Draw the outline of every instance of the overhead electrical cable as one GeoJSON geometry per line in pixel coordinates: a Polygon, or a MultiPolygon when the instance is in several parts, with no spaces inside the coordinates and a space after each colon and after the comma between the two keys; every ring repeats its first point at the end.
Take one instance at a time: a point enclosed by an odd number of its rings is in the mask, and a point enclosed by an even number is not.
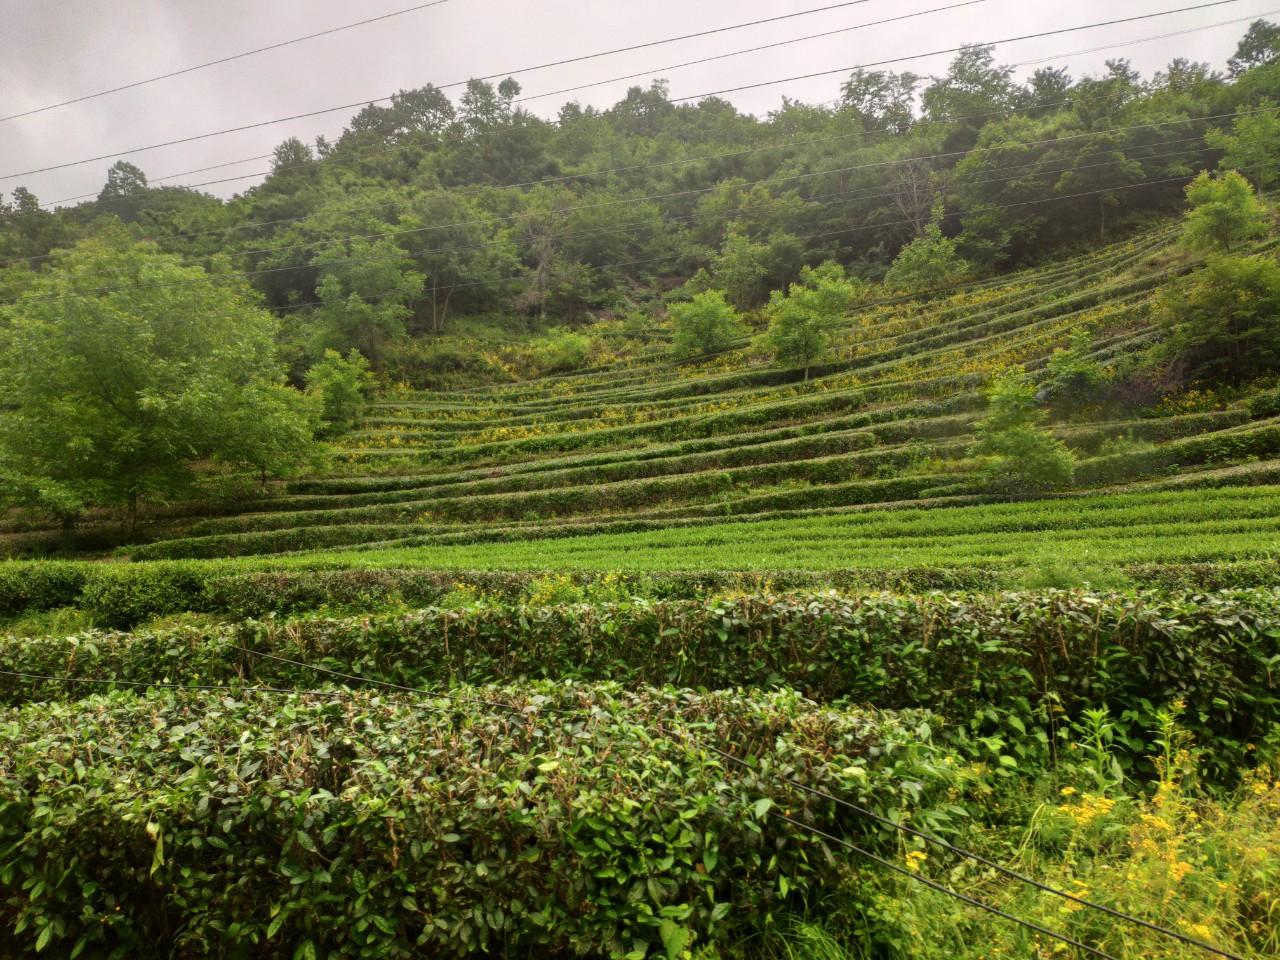
{"type": "MultiPolygon", "coordinates": [[[[374,101],[364,100],[309,112],[222,129],[81,159],[54,164],[19,172],[0,175],[0,180],[7,180],[81,165],[211,138],[228,134],[359,107],[390,98],[384,97],[374,101]]],[[[670,99],[674,103],[717,96],[728,93],[876,67],[958,52],[974,44],[966,44],[932,51],[753,83],[670,99]]],[[[979,45],[992,46],[1140,21],[1236,3],[1241,0],[1212,0],[1205,3],[1145,14],[1061,28],[988,41],[979,45]]]]}
{"type": "MultiPolygon", "coordinates": [[[[1134,924],[1185,944],[1230,960],[1245,960],[1240,956],[1168,927],[1134,916],[1042,882],[975,852],[958,846],[934,834],[917,829],[877,813],[863,806],[825,791],[819,790],[794,778],[774,773],[767,776],[816,797],[832,802],[874,822],[930,843],[952,853],[994,870],[1008,878],[1076,904],[1134,924]]],[[[751,762],[711,745],[704,748],[722,758],[747,769],[758,770],[751,762]]]]}
{"type": "MultiPolygon", "coordinates": [[[[1158,128],[1183,123],[1197,123],[1241,115],[1235,112],[1199,118],[1187,118],[1107,128],[1059,137],[1028,141],[1004,142],[991,147],[975,147],[965,151],[950,151],[853,165],[779,177],[771,177],[737,184],[740,188],[794,182],[826,176],[876,169],[892,168],[903,164],[970,156],[974,154],[1005,151],[1012,148],[1054,145],[1134,130],[1158,128]]],[[[239,251],[243,254],[278,253],[290,250],[356,240],[372,240],[414,235],[458,227],[512,222],[519,218],[519,213],[497,217],[488,217],[368,234],[351,235],[295,244],[239,251]]],[[[585,209],[595,209],[701,195],[719,189],[719,184],[707,187],[573,205],[556,212],[561,215],[585,209]]],[[[234,271],[219,276],[252,276],[271,271],[234,271]]],[[[360,261],[334,260],[333,265],[360,261]]],[[[116,288],[102,288],[102,293],[116,288]]],[[[0,304],[17,302],[9,299],[0,304]]],[[[293,266],[281,269],[299,269],[293,266]]]]}
{"type": "Polygon", "coordinates": [[[91,100],[165,80],[304,42],[441,5],[450,0],[434,0],[418,5],[286,40],[205,62],[91,93],[0,117],[0,123],[53,110],[62,107],[91,100]]]}
{"type": "MultiPolygon", "coordinates": [[[[1106,50],[1122,48],[1205,31],[1228,25],[1233,25],[1280,13],[1280,8],[1261,12],[1255,15],[1207,24],[1168,33],[1160,34],[1029,60],[1015,62],[1009,66],[1020,67],[1055,61],[1106,50]]],[[[267,153],[250,156],[153,178],[149,182],[153,184],[162,183],[182,177],[259,160],[271,159],[275,154],[267,153]]],[[[174,185],[183,188],[192,188],[233,182],[262,177],[293,168],[294,164],[285,164],[270,170],[205,181],[174,185]]],[[[358,152],[346,159],[359,160],[391,154],[404,149],[404,145],[399,144],[358,152]]],[[[41,207],[52,207],[71,202],[94,198],[99,194],[93,192],[41,203],[41,207]]],[[[1041,103],[999,112],[1014,112],[1073,102],[1069,97],[1058,101],[1041,103]]],[[[554,182],[594,175],[593,171],[518,185],[528,185],[544,182],[554,182]]],[[[983,114],[941,121],[922,121],[936,123],[953,123],[976,119],[992,114],[983,114]]],[[[424,149],[460,141],[452,138],[421,144],[424,149]]],[[[814,104],[823,107],[837,107],[844,102],[839,98],[814,104]]],[[[833,140],[860,135],[856,133],[841,136],[801,142],[822,142],[822,139],[833,140]]],[[[560,126],[560,120],[548,120],[548,126],[560,126]]],[[[469,138],[473,139],[497,134],[477,134],[469,138]]],[[[695,157],[670,163],[694,162],[695,157]]],[[[765,147],[753,149],[772,149],[776,147],[765,147]]]]}
{"type": "MultiPolygon", "coordinates": [[[[0,301],[0,307],[20,303],[43,302],[74,299],[83,300],[122,290],[164,288],[216,282],[230,278],[270,275],[304,269],[300,264],[249,271],[230,271],[198,278],[142,284],[125,284],[113,287],[67,294],[56,294],[33,297],[21,297],[7,301],[0,301]]],[[[985,210],[1008,209],[1112,193],[1147,186],[1155,186],[1192,180],[1194,174],[1135,182],[1118,186],[1031,200],[984,206],[985,210]]],[[[794,237],[798,240],[810,240],[918,223],[917,219],[903,219],[884,223],[868,224],[794,237]]],[[[400,251],[393,255],[385,256],[343,258],[324,265],[335,266],[399,261],[430,251],[431,247],[414,251],[400,251]]],[[[426,293],[492,285],[492,280],[430,287],[419,292],[426,293]]],[[[665,255],[603,265],[599,268],[627,266],[669,260],[671,255],[665,255]]]]}

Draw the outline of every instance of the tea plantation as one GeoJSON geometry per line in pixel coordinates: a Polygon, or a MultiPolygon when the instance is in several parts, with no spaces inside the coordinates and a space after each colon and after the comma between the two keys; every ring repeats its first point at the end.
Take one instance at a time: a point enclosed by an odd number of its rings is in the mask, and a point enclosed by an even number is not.
{"type": "MultiPolygon", "coordinates": [[[[606,109],[568,103],[553,122],[521,108],[519,82],[468,81],[456,104],[433,85],[372,101],[335,140],[282,142],[262,183],[230,198],[148,183],[140,167],[118,159],[96,201],[40,203],[25,187],[0,200],[0,787],[0,960],[323,960],[473,957],[704,960],[1264,960],[1280,953],[1280,207],[1280,26],[1257,19],[1222,73],[1181,57],[1146,81],[1123,59],[1083,79],[1045,66],[1022,82],[983,45],[961,46],[945,77],[853,69],[835,106],[791,101],[759,118],[717,95],[671,99],[662,81],[606,109]]],[[[403,10],[106,91],[106,96],[408,13],[403,10]]],[[[1018,37],[1048,37],[1235,3],[1224,1],[1018,37]]],[[[724,31],[717,29],[543,65],[555,67],[724,31]]],[[[756,26],[860,4],[842,3],[725,28],[756,26]]]]}
{"type": "MultiPolygon", "coordinates": [[[[183,956],[651,955],[1024,957],[1090,949],[1119,957],[1198,957],[1208,943],[1236,956],[1267,957],[1280,934],[1270,905],[1280,876],[1280,784],[1271,768],[1280,728],[1280,420],[1261,392],[1196,393],[1119,420],[1088,401],[1053,419],[1051,429],[1077,459],[1069,486],[1017,493],[992,482],[974,451],[991,373],[1019,364],[1038,382],[1071,331],[1090,330],[1092,359],[1107,365],[1151,340],[1151,298],[1196,263],[1173,250],[1167,225],[1076,258],[927,297],[887,299],[849,312],[830,358],[808,372],[774,366],[749,342],[704,361],[673,363],[657,345],[593,371],[445,393],[387,390],[337,443],[328,469],[237,500],[176,503],[151,522],[145,542],[77,559],[13,559],[0,566],[0,702],[0,910],[14,955],[183,956]]],[[[17,517],[6,536],[18,551],[58,540],[17,517]]]]}

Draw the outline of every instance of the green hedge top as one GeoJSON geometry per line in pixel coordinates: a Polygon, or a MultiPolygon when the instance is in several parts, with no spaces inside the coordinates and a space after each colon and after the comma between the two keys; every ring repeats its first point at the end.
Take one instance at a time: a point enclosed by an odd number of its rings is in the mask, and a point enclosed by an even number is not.
{"type": "MultiPolygon", "coordinates": [[[[749,595],[736,598],[531,606],[493,602],[470,608],[343,618],[273,619],[217,628],[35,639],[0,638],[0,660],[13,671],[137,682],[226,682],[249,678],[255,683],[306,688],[327,678],[311,665],[411,686],[568,677],[709,688],[786,686],[825,702],[850,701],[885,708],[925,707],[966,723],[969,737],[1004,735],[1028,751],[1046,748],[1048,735],[1088,707],[1109,707],[1121,728],[1130,763],[1147,755],[1155,711],[1176,699],[1188,704],[1184,723],[1203,743],[1213,744],[1212,771],[1225,778],[1280,715],[1280,590],[1262,589],[1214,594],[1099,594],[1059,591],[989,595],[749,595]],[[299,666],[257,656],[255,652],[287,657],[299,666]]],[[[0,676],[0,702],[85,695],[83,686],[0,676]]]]}
{"type": "Polygon", "coordinates": [[[0,714],[0,938],[24,952],[46,948],[59,955],[154,957],[407,957],[488,952],[508,956],[661,954],[674,945],[739,934],[787,898],[842,882],[843,868],[806,832],[768,815],[770,797],[796,817],[857,837],[876,833],[873,823],[850,820],[831,804],[778,784],[777,773],[885,812],[915,809],[949,779],[950,764],[929,744],[927,717],[822,708],[787,693],[701,695],[673,690],[628,692],[611,685],[538,684],[526,687],[473,689],[454,694],[515,705],[505,710],[471,700],[416,697],[168,693],[139,697],[119,693],[68,704],[32,705],[0,714]],[[757,771],[716,759],[704,742],[763,758],[757,771]]]}

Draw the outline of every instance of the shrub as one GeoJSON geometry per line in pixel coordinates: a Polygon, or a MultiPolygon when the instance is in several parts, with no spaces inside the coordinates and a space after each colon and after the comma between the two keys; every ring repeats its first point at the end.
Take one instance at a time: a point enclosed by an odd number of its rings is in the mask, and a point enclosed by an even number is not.
{"type": "MultiPolygon", "coordinates": [[[[142,682],[163,677],[199,677],[203,681],[310,687],[322,678],[308,663],[330,666],[358,676],[413,686],[564,677],[705,688],[786,686],[816,700],[872,703],[885,708],[923,707],[971,725],[951,731],[957,737],[1007,735],[1010,727],[1046,731],[1084,708],[1106,706],[1125,719],[1131,762],[1141,761],[1151,709],[1181,697],[1189,704],[1188,724],[1199,738],[1216,743],[1213,769],[1223,777],[1245,756],[1245,746],[1280,719],[1280,679],[1273,674],[1280,623],[1280,591],[1260,590],[1219,594],[1105,594],[1053,591],[992,596],[759,594],[729,598],[535,606],[494,601],[459,609],[251,623],[245,625],[31,640],[0,638],[0,659],[16,671],[61,675],[70,663],[81,676],[142,682]],[[254,656],[243,648],[301,661],[297,666],[254,656]]],[[[0,677],[0,701],[11,703],[93,692],[74,685],[0,677]]],[[[525,580],[528,590],[551,599],[587,592],[578,582],[541,579],[525,580]]],[[[1035,753],[1047,742],[1031,734],[1019,749],[1035,753]]],[[[1169,570],[1147,569],[1132,579],[1173,577],[1169,570]]],[[[707,590],[691,577],[684,586],[693,597],[707,590]]],[[[622,593],[617,581],[591,589],[622,593]]]]}
{"type": "Polygon", "coordinates": [[[1166,290],[1157,303],[1157,316],[1168,340],[1157,353],[1162,359],[1184,365],[1189,376],[1233,382],[1248,380],[1280,367],[1280,266],[1269,256],[1234,257],[1212,256],[1204,269],[1166,290]]]}
{"type": "Polygon", "coordinates": [[[326,349],[322,358],[307,371],[306,380],[308,391],[320,398],[321,418],[336,432],[350,427],[362,416],[368,394],[375,382],[367,360],[357,349],[352,348],[345,358],[334,349],[326,349]]]}
{"type": "Polygon", "coordinates": [[[691,301],[673,305],[670,310],[674,327],[672,351],[675,356],[682,357],[711,354],[726,349],[737,339],[745,336],[747,331],[736,310],[726,302],[724,294],[714,289],[697,294],[691,301]]]}
{"type": "Polygon", "coordinates": [[[205,574],[197,567],[174,563],[141,567],[120,564],[102,567],[87,578],[79,602],[97,624],[108,627],[128,628],[156,617],[184,612],[201,606],[206,580],[205,574]]]}
{"type": "Polygon", "coordinates": [[[1260,394],[1251,399],[1249,406],[1249,414],[1252,419],[1267,419],[1280,416],[1280,391],[1272,391],[1260,394]]]}
{"type": "Polygon", "coordinates": [[[1064,444],[1038,425],[1044,416],[1036,405],[1034,391],[1019,373],[1011,372],[996,379],[988,395],[989,401],[987,416],[977,423],[979,440],[973,452],[995,457],[985,472],[986,483],[1019,491],[1050,489],[1069,485],[1074,473],[1074,457],[1064,444]]]}
{"type": "Polygon", "coordinates": [[[884,277],[884,285],[892,289],[919,293],[928,292],[952,286],[964,279],[969,273],[969,265],[958,255],[956,241],[943,235],[941,228],[943,210],[940,198],[934,207],[932,219],[924,234],[902,248],[884,277]]]}
{"type": "Polygon", "coordinates": [[[866,838],[875,828],[776,781],[778,773],[887,813],[910,812],[915,822],[935,822],[920,807],[949,780],[948,766],[928,743],[927,718],[819,708],[791,694],[625,692],[608,685],[540,684],[518,688],[457,690],[447,698],[346,694],[229,697],[215,694],[111,695],[71,704],[32,705],[0,719],[0,926],[15,950],[138,957],[414,957],[426,955],[651,955],[756,929],[762,915],[838,886],[859,899],[859,889],[813,835],[767,813],[775,800],[800,820],[822,816],[825,829],[866,838]],[[730,744],[745,756],[761,756],[764,773],[720,761],[702,746],[730,744]]]}
{"type": "Polygon", "coordinates": [[[1183,226],[1182,243],[1191,249],[1203,251],[1229,252],[1237,243],[1266,233],[1265,211],[1248,181],[1236,171],[1230,169],[1216,178],[1203,171],[1185,190],[1190,207],[1183,226]]]}

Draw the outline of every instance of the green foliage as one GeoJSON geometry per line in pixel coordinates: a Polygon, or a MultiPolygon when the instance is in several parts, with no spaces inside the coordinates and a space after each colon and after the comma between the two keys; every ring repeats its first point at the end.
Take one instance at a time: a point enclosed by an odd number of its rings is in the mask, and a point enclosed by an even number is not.
{"type": "Polygon", "coordinates": [[[1266,20],[1259,19],[1252,22],[1246,34],[1240,41],[1234,54],[1227,63],[1232,75],[1237,76],[1253,68],[1271,63],[1280,51],[1280,27],[1266,20]]]}
{"type": "Polygon", "coordinates": [[[675,356],[684,357],[710,354],[726,349],[748,332],[737,311],[726,301],[724,293],[714,290],[709,290],[693,296],[692,300],[672,305],[670,309],[674,332],[672,351],[675,356]]]}
{"type": "Polygon", "coordinates": [[[340,352],[357,350],[367,357],[379,360],[390,342],[404,336],[411,313],[409,304],[425,288],[425,277],[413,268],[409,257],[391,240],[353,240],[346,246],[329,249],[316,256],[312,263],[321,273],[315,291],[322,304],[315,308],[315,353],[332,348],[340,352]]]}
{"type": "Polygon", "coordinates": [[[786,295],[777,290],[772,294],[766,313],[769,318],[769,328],[763,339],[780,361],[798,364],[804,368],[806,381],[812,363],[823,355],[828,345],[831,330],[846,314],[859,294],[858,286],[846,278],[843,268],[833,262],[827,262],[816,268],[806,267],[802,269],[799,280],[791,285],[786,295]]]}
{"type": "MultiPolygon", "coordinates": [[[[314,662],[368,678],[417,687],[454,682],[503,684],[520,678],[610,680],[632,685],[673,684],[686,688],[785,687],[819,702],[869,702],[888,708],[926,708],[966,722],[941,733],[965,751],[982,749],[975,739],[1003,732],[1011,722],[1026,728],[1025,757],[1046,746],[1055,722],[1101,706],[1124,719],[1126,769],[1141,765],[1151,744],[1147,732],[1155,707],[1182,698],[1191,706],[1191,729],[1221,745],[1214,776],[1227,779],[1259,732],[1280,719],[1280,686],[1266,668],[1275,652],[1271,633],[1280,623],[1280,601],[1275,590],[1115,594],[1045,590],[1007,594],[747,594],[725,598],[581,603],[584,593],[608,594],[609,581],[585,587],[562,577],[528,580],[525,590],[548,601],[537,607],[503,601],[477,587],[486,602],[453,609],[321,617],[232,625],[0,641],[4,661],[18,672],[57,676],[69,661],[84,675],[123,680],[196,675],[209,682],[309,687],[315,681],[314,662]],[[241,646],[302,663],[245,657],[241,646]]],[[[175,564],[148,578],[104,578],[93,590],[95,602],[89,612],[97,624],[140,623],[181,609],[174,595],[192,588],[189,570],[175,564]]],[[[10,677],[0,679],[0,698],[7,702],[91,696],[94,690],[10,677]]],[[[365,577],[366,603],[387,577],[365,577]]]]}
{"type": "Polygon", "coordinates": [[[1069,407],[1077,407],[1098,400],[1100,390],[1108,380],[1109,371],[1093,356],[1095,348],[1092,335],[1085,329],[1073,331],[1068,348],[1056,348],[1047,362],[1045,374],[1037,396],[1043,396],[1069,407]]]}
{"type": "Polygon", "coordinates": [[[941,228],[942,207],[940,199],[935,205],[933,216],[923,235],[910,242],[897,255],[885,276],[884,282],[887,287],[898,290],[919,293],[930,292],[951,286],[963,280],[969,274],[969,265],[957,254],[957,241],[943,235],[941,228]]]}
{"type": "Polygon", "coordinates": [[[1254,419],[1267,419],[1280,416],[1280,390],[1273,390],[1268,392],[1260,393],[1251,399],[1249,409],[1250,417],[1254,419]]]}
{"type": "MultiPolygon", "coordinates": [[[[726,745],[794,776],[805,786],[849,797],[882,813],[907,813],[930,824],[929,806],[955,776],[929,741],[928,717],[821,708],[788,693],[627,692],[614,685],[546,684],[455,690],[446,698],[335,691],[330,695],[114,694],[75,704],[33,705],[0,717],[0,846],[11,852],[0,866],[0,898],[8,942],[21,950],[143,957],[297,956],[406,958],[425,955],[663,955],[675,945],[739,940],[757,927],[761,916],[839,884],[859,903],[862,893],[810,832],[769,814],[777,804],[807,819],[818,805],[751,768],[720,762],[702,744],[726,745]]],[[[842,831],[866,841],[873,828],[849,817],[842,831]]]]}
{"type": "Polygon", "coordinates": [[[1189,375],[1213,381],[1241,382],[1280,367],[1280,267],[1270,255],[1244,257],[1212,256],[1205,267],[1169,289],[1157,302],[1157,315],[1167,338],[1157,352],[1159,358],[1184,364],[1189,375]]]}
{"type": "Polygon", "coordinates": [[[375,382],[368,360],[353,347],[345,357],[330,348],[306,373],[307,392],[319,400],[321,418],[333,432],[351,428],[363,415],[369,393],[375,382]]]}
{"type": "Polygon", "coordinates": [[[41,493],[57,512],[74,510],[77,504],[129,504],[131,522],[141,498],[170,496],[190,490],[198,463],[212,457],[276,472],[307,450],[309,420],[302,405],[282,388],[272,340],[277,322],[254,304],[245,286],[231,278],[212,276],[152,247],[117,237],[82,242],[72,250],[61,252],[4,314],[8,326],[0,330],[0,382],[6,413],[0,424],[0,470],[41,493]],[[251,419],[258,420],[254,437],[244,434],[251,419]],[[81,295],[87,288],[103,289],[95,298],[81,295]]]}
{"type": "Polygon", "coordinates": [[[1273,104],[1268,101],[1246,112],[1239,112],[1233,122],[1231,133],[1212,129],[1206,132],[1205,139],[1209,146],[1224,153],[1219,165],[1222,171],[1236,170],[1249,177],[1257,190],[1265,191],[1280,181],[1280,116],[1273,104]]]}
{"type": "Polygon", "coordinates": [[[1216,178],[1204,171],[1185,189],[1190,209],[1186,215],[1182,235],[1182,243],[1192,250],[1228,252],[1242,241],[1266,233],[1266,224],[1263,208],[1248,181],[1236,171],[1230,169],[1216,178]]]}
{"type": "Polygon", "coordinates": [[[974,449],[976,453],[994,457],[993,462],[986,468],[985,478],[988,483],[1020,491],[1058,488],[1070,484],[1075,470],[1074,457],[1066,447],[1040,426],[1044,413],[1037,405],[1034,389],[1019,371],[1008,371],[994,381],[988,394],[988,413],[977,425],[978,442],[974,449]]]}
{"type": "Polygon", "coordinates": [[[540,373],[562,373],[577,370],[586,364],[592,348],[592,342],[589,336],[566,329],[552,330],[532,343],[533,357],[540,373]]]}

